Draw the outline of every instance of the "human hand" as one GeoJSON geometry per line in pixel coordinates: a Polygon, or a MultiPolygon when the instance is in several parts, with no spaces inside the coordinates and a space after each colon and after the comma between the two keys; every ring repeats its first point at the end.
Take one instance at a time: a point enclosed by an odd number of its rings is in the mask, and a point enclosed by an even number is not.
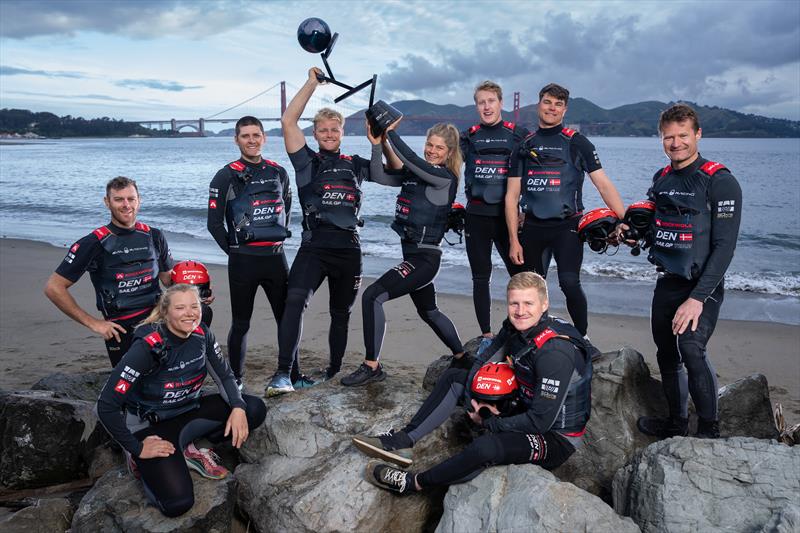
{"type": "Polygon", "coordinates": [[[169,441],[163,439],[155,434],[147,437],[142,441],[143,447],[139,455],[139,458],[144,459],[149,459],[159,457],[167,457],[175,452],[174,445],[169,441]]]}
{"type": "Polygon", "coordinates": [[[240,448],[242,444],[246,441],[249,435],[249,429],[245,411],[241,408],[233,408],[226,423],[224,434],[226,438],[230,433],[232,436],[232,445],[236,448],[240,448]]]}
{"type": "Polygon", "coordinates": [[[523,250],[520,243],[518,242],[511,242],[509,249],[509,257],[512,263],[516,265],[523,265],[524,263],[523,250]]]}
{"type": "Polygon", "coordinates": [[[696,331],[698,326],[700,316],[703,309],[703,303],[695,299],[690,297],[678,308],[672,321],[672,334],[679,335],[684,333],[691,323],[691,331],[696,331]]]}
{"type": "Polygon", "coordinates": [[[365,119],[366,134],[369,141],[372,145],[378,145],[382,143],[382,137],[377,137],[373,136],[369,121],[368,119],[365,119]]]}
{"type": "Polygon", "coordinates": [[[94,319],[93,320],[89,327],[92,331],[102,336],[106,340],[113,338],[118,342],[121,340],[120,333],[124,334],[127,331],[122,326],[116,323],[109,321],[94,319]]]}
{"type": "Polygon", "coordinates": [[[386,132],[394,130],[398,127],[399,123],[401,122],[403,117],[400,117],[386,128],[386,132]]]}
{"type": "Polygon", "coordinates": [[[215,296],[212,294],[207,297],[208,298],[201,299],[201,303],[207,305],[209,305],[215,301],[215,296]]]}
{"type": "Polygon", "coordinates": [[[500,413],[499,410],[493,405],[487,403],[479,402],[475,399],[471,399],[471,404],[472,410],[468,411],[468,414],[473,423],[479,426],[483,426],[483,418],[480,413],[482,408],[487,409],[492,414],[499,417],[500,413]]]}
{"type": "Polygon", "coordinates": [[[319,78],[326,76],[323,71],[317,67],[311,67],[308,72],[308,81],[311,82],[315,85],[317,85],[321,83],[325,83],[325,81],[319,78]]]}

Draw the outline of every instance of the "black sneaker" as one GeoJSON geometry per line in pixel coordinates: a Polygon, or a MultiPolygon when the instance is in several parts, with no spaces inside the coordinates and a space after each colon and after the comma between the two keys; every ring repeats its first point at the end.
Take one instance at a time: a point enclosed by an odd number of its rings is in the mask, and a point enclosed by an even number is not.
{"type": "Polygon", "coordinates": [[[383,381],[386,377],[386,374],[383,370],[380,364],[376,370],[372,370],[366,363],[362,363],[357,370],[347,376],[343,377],[340,381],[343,386],[361,386],[373,382],[383,381]]]}
{"type": "Polygon", "coordinates": [[[413,461],[411,448],[413,444],[410,438],[405,432],[390,430],[374,436],[360,435],[353,437],[352,442],[358,449],[370,457],[374,457],[386,460],[405,468],[410,467],[413,461]]]}
{"type": "Polygon", "coordinates": [[[396,468],[390,465],[376,461],[370,461],[366,468],[365,477],[368,482],[380,488],[394,492],[401,495],[405,495],[415,492],[414,481],[414,473],[396,468]]]}
{"type": "Polygon", "coordinates": [[[675,419],[671,418],[644,416],[637,419],[637,426],[639,431],[647,435],[653,436],[664,439],[676,436],[686,436],[688,433],[688,418],[682,418],[675,419]]]}
{"type": "Polygon", "coordinates": [[[470,370],[472,367],[474,362],[474,358],[470,355],[464,352],[461,357],[457,358],[454,355],[450,363],[449,368],[462,369],[470,370]]]}
{"type": "Polygon", "coordinates": [[[698,418],[698,423],[697,430],[695,437],[699,438],[714,439],[720,438],[719,423],[717,420],[712,421],[708,421],[698,418]]]}

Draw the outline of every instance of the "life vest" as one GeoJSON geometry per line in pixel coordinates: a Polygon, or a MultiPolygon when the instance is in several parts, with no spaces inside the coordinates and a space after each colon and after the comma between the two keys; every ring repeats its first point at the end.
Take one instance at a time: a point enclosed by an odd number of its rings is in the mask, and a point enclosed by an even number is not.
{"type": "Polygon", "coordinates": [[[99,269],[91,274],[96,293],[98,308],[106,318],[119,318],[128,312],[141,310],[154,306],[160,294],[158,255],[152,236],[151,228],[143,223],[137,221],[132,232],[116,235],[106,225],[92,231],[104,250],[99,269]]]}
{"type": "Polygon", "coordinates": [[[361,206],[362,192],[359,184],[357,162],[350,156],[342,154],[335,156],[318,154],[312,162],[312,182],[299,192],[301,203],[303,207],[303,226],[305,230],[313,230],[321,226],[355,232],[363,224],[358,216],[361,206]]]}
{"type": "Polygon", "coordinates": [[[128,409],[142,419],[154,422],[171,418],[197,407],[201,388],[208,373],[206,365],[206,348],[207,344],[206,331],[202,325],[197,327],[184,342],[177,347],[172,346],[167,335],[162,335],[157,324],[146,324],[136,329],[135,336],[141,339],[149,348],[157,366],[150,374],[134,377],[142,382],[128,401],[128,409]]]}
{"type": "Polygon", "coordinates": [[[233,175],[227,195],[226,214],[230,245],[235,246],[266,246],[280,243],[288,237],[287,220],[283,198],[284,194],[279,165],[275,162],[263,159],[256,170],[238,160],[227,165],[233,175]]]}
{"type": "Polygon", "coordinates": [[[464,154],[465,162],[465,192],[469,203],[499,204],[504,202],[506,187],[506,182],[509,170],[511,153],[514,147],[515,138],[514,134],[516,126],[513,122],[502,121],[500,128],[488,128],[479,124],[471,127],[467,132],[468,152],[464,154]]]}
{"type": "Polygon", "coordinates": [[[521,400],[528,408],[537,395],[550,395],[554,398],[562,384],[557,382],[549,383],[537,376],[534,370],[536,358],[541,356],[541,351],[548,341],[559,338],[570,341],[575,347],[574,370],[569,382],[566,396],[552,428],[568,436],[581,436],[591,415],[591,389],[592,367],[589,347],[586,341],[572,325],[560,319],[548,316],[542,318],[530,335],[530,341],[528,345],[514,353],[512,357],[516,377],[519,384],[519,394],[521,400]]]}
{"type": "Polygon", "coordinates": [[[444,205],[437,205],[428,200],[426,192],[431,186],[406,170],[400,192],[396,198],[395,219],[391,226],[394,231],[405,241],[418,244],[439,245],[447,230],[448,216],[457,191],[457,179],[453,177],[449,187],[448,202],[444,205]]]}
{"type": "Polygon", "coordinates": [[[584,174],[573,162],[571,156],[571,143],[577,131],[564,127],[558,135],[541,135],[536,132],[528,136],[523,142],[520,148],[520,156],[525,162],[521,178],[521,205],[525,213],[539,219],[565,219],[583,212],[582,193],[584,174]]]}
{"type": "Polygon", "coordinates": [[[691,280],[699,278],[711,253],[711,208],[708,197],[711,181],[716,173],[728,169],[719,163],[708,161],[703,164],[691,176],[679,176],[667,165],[653,183],[651,191],[655,205],[655,214],[653,218],[652,235],[653,243],[647,259],[657,266],[659,270],[691,280]]]}

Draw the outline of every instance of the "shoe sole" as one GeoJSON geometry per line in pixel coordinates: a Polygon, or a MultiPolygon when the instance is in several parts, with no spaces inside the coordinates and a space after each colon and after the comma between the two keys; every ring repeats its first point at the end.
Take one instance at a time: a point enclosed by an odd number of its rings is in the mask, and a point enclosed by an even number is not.
{"type": "Polygon", "coordinates": [[[295,392],[295,388],[288,389],[267,388],[265,394],[267,398],[269,398],[289,393],[295,392]]]}
{"type": "Polygon", "coordinates": [[[209,479],[218,480],[223,479],[228,476],[228,472],[220,476],[215,476],[208,473],[203,467],[198,465],[192,459],[185,458],[185,462],[190,470],[193,470],[203,477],[209,479]]]}
{"type": "Polygon", "coordinates": [[[386,380],[386,372],[383,372],[377,376],[373,376],[359,383],[354,383],[348,384],[343,382],[344,378],[339,382],[344,386],[349,387],[354,387],[363,386],[375,382],[380,382],[386,380]]]}
{"type": "Polygon", "coordinates": [[[402,467],[408,468],[413,464],[413,460],[383,449],[374,446],[364,441],[358,439],[357,437],[353,437],[352,440],[354,446],[368,456],[385,460],[402,467]]]}

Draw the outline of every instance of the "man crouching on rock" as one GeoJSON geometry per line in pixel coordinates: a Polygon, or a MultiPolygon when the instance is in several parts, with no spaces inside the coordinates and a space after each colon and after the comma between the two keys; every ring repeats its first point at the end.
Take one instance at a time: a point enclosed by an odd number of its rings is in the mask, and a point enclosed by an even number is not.
{"type": "Polygon", "coordinates": [[[407,494],[433,487],[470,481],[488,466],[533,463],[550,470],[563,464],[581,443],[591,406],[591,346],[573,326],[547,314],[549,304],[546,281],[533,271],[513,275],[507,287],[508,318],[490,345],[478,355],[471,370],[450,368],[440,377],[433,391],[410,422],[399,431],[392,430],[376,436],[355,436],[353,444],[363,452],[406,468],[411,467],[411,448],[424,436],[446,421],[463,396],[470,420],[484,432],[461,452],[423,472],[404,470],[376,460],[367,465],[366,479],[378,487],[402,494],[407,494]],[[474,399],[481,392],[475,375],[485,375],[483,367],[486,362],[505,360],[511,365],[519,389],[517,402],[505,402],[509,408],[474,399]]]}

